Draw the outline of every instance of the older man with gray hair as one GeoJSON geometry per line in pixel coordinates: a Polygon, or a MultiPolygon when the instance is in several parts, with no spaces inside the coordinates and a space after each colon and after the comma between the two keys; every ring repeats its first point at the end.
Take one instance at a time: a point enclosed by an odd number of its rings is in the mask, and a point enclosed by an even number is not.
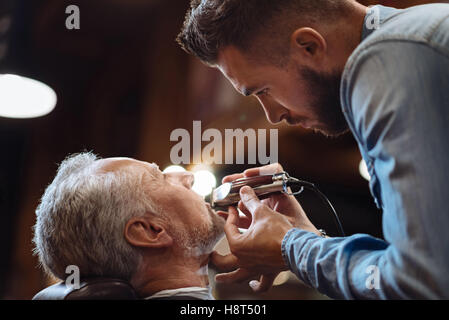
{"type": "Polygon", "coordinates": [[[37,218],[34,232],[35,252],[45,270],[60,279],[65,279],[67,266],[75,265],[79,268],[81,277],[107,277],[123,279],[131,284],[141,298],[161,298],[181,295],[213,300],[208,287],[207,265],[211,251],[223,234],[224,220],[213,212],[200,196],[191,190],[194,176],[190,173],[162,173],[156,165],[127,158],[100,159],[91,153],[82,153],[68,157],[62,162],[53,181],[47,188],[36,211],[37,218]]]}

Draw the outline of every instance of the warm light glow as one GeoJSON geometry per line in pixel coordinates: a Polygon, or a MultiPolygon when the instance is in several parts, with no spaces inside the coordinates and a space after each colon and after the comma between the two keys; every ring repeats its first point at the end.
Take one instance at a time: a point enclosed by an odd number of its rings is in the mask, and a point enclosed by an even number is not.
{"type": "Polygon", "coordinates": [[[359,171],[362,177],[367,180],[370,181],[371,178],[367,168],[367,166],[364,160],[362,159],[359,165],[359,171]]]}
{"type": "Polygon", "coordinates": [[[168,167],[163,170],[163,173],[167,173],[180,172],[184,172],[187,170],[181,166],[175,165],[173,165],[168,167]]]}
{"type": "MultiPolygon", "coordinates": [[[[192,187],[192,190],[202,196],[206,196],[210,194],[217,183],[216,179],[209,166],[202,165],[198,165],[193,167],[189,169],[194,175],[194,183],[192,187]]],[[[176,165],[172,165],[163,170],[163,173],[180,172],[186,172],[187,170],[181,166],[176,165]]]]}
{"type": "Polygon", "coordinates": [[[202,171],[206,171],[213,172],[213,170],[211,166],[210,165],[202,164],[195,164],[197,165],[193,165],[189,166],[189,171],[194,172],[202,171]]]}
{"type": "Polygon", "coordinates": [[[210,194],[215,186],[217,182],[215,177],[210,171],[206,170],[200,170],[195,172],[194,173],[194,183],[192,187],[192,190],[202,196],[206,196],[210,194]]]}
{"type": "Polygon", "coordinates": [[[50,113],[55,108],[57,100],[56,94],[50,87],[39,81],[15,75],[8,74],[0,75],[0,116],[10,118],[32,118],[44,116],[50,113]]]}

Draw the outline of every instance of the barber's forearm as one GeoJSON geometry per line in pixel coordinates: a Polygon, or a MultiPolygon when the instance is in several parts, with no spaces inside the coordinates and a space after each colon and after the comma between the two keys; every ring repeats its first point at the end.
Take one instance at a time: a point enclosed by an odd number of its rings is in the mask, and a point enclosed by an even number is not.
{"type": "Polygon", "coordinates": [[[282,253],[288,267],[300,280],[332,298],[341,299],[437,299],[446,297],[446,293],[439,290],[438,283],[438,274],[433,270],[433,266],[426,264],[422,264],[422,258],[417,254],[410,254],[402,253],[393,246],[384,241],[368,235],[359,234],[343,238],[322,238],[312,233],[298,229],[290,229],[282,241],[282,253]]]}
{"type": "MultiPolygon", "coordinates": [[[[300,280],[330,297],[338,299],[372,299],[407,298],[402,293],[396,277],[398,271],[392,271],[394,268],[385,255],[389,246],[385,241],[366,235],[360,234],[344,238],[323,238],[299,229],[291,229],[284,238],[282,248],[283,255],[290,270],[297,275],[300,280]]],[[[413,279],[404,275],[399,282],[410,287],[416,287],[418,292],[419,284],[415,283],[413,279]]]]}

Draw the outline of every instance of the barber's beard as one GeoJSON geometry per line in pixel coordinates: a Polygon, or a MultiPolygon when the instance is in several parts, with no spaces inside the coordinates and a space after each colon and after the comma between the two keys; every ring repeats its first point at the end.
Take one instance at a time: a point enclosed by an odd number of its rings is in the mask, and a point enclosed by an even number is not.
{"type": "Polygon", "coordinates": [[[340,99],[340,87],[342,72],[337,71],[330,73],[320,73],[308,68],[302,68],[298,70],[301,81],[307,83],[308,93],[312,100],[310,107],[315,115],[315,120],[317,120],[320,124],[312,129],[329,137],[335,137],[348,132],[349,128],[346,120],[342,111],[340,99]]]}

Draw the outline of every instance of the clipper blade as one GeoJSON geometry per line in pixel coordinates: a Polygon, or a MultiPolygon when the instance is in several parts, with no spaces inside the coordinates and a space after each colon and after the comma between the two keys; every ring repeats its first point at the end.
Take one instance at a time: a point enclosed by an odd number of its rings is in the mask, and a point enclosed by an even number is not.
{"type": "Polygon", "coordinates": [[[214,208],[218,206],[222,206],[223,204],[222,202],[228,197],[232,187],[232,183],[225,183],[214,189],[213,190],[210,197],[210,203],[212,208],[214,208]]]}

